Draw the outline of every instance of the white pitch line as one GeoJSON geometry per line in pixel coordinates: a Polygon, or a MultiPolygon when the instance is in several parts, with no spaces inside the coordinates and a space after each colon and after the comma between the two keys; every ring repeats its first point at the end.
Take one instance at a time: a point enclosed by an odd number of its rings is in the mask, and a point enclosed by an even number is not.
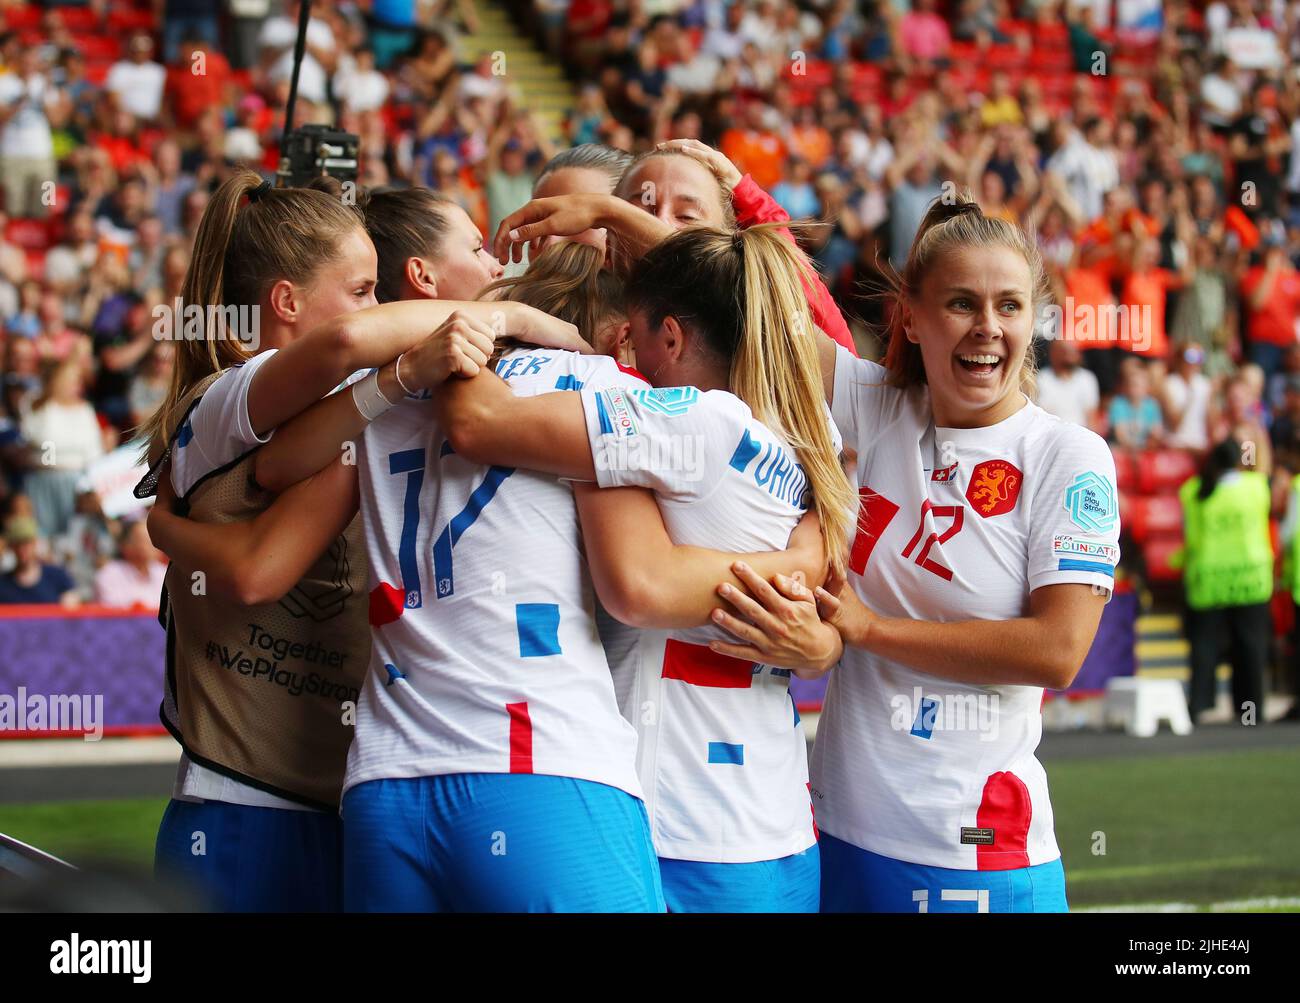
{"type": "Polygon", "coordinates": [[[97,741],[86,741],[80,738],[64,739],[20,739],[0,741],[0,768],[16,767],[67,766],[98,766],[177,762],[181,751],[179,745],[169,736],[155,737],[136,737],[108,738],[97,741]]]}
{"type": "Polygon", "coordinates": [[[1240,913],[1282,909],[1300,909],[1300,897],[1267,897],[1251,899],[1226,901],[1204,905],[1182,902],[1170,902],[1072,908],[1072,912],[1085,913],[1240,913]]]}

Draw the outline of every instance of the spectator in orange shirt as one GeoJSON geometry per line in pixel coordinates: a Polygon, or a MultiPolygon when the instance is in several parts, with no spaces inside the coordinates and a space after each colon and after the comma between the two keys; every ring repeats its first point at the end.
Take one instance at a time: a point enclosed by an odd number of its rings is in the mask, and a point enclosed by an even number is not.
{"type": "Polygon", "coordinates": [[[1103,213],[1089,224],[1079,235],[1078,242],[1081,263],[1102,273],[1108,281],[1118,277],[1124,261],[1131,259],[1134,240],[1159,235],[1159,225],[1134,207],[1132,192],[1122,185],[1108,190],[1103,197],[1103,213]]]}
{"type": "Polygon", "coordinates": [[[190,38],[183,42],[177,60],[167,68],[166,94],[177,129],[184,132],[192,132],[202,113],[209,107],[223,107],[226,103],[226,90],[232,70],[225,56],[197,38],[190,38]]]}
{"type": "Polygon", "coordinates": [[[1116,350],[1114,321],[1116,317],[1116,303],[1106,276],[1096,268],[1077,264],[1072,268],[1066,269],[1063,276],[1066,290],[1060,337],[1078,342],[1083,354],[1084,365],[1096,376],[1101,396],[1109,396],[1117,388],[1119,364],[1123,353],[1116,350]]]}
{"type": "Polygon", "coordinates": [[[1132,266],[1124,279],[1120,302],[1126,314],[1121,321],[1119,347],[1148,359],[1166,360],[1170,352],[1166,328],[1166,298],[1168,290],[1182,288],[1191,279],[1192,259],[1188,255],[1181,271],[1175,272],[1159,267],[1161,248],[1158,238],[1148,237],[1135,244],[1132,266]]]}
{"type": "Polygon", "coordinates": [[[802,157],[809,165],[814,173],[819,173],[829,159],[832,151],[832,141],[829,131],[818,123],[815,109],[809,104],[796,109],[794,124],[789,134],[789,145],[791,153],[802,157]]]}
{"type": "Polygon", "coordinates": [[[1241,282],[1241,293],[1246,315],[1246,334],[1248,345],[1248,357],[1262,368],[1268,377],[1279,369],[1284,350],[1297,342],[1297,317],[1300,312],[1300,275],[1288,260],[1284,246],[1273,243],[1266,247],[1263,262],[1248,269],[1241,282]]]}
{"type": "Polygon", "coordinates": [[[734,127],[724,132],[718,148],[736,167],[742,175],[747,173],[760,188],[771,190],[781,179],[787,151],[785,142],[766,126],[767,107],[759,102],[753,102],[746,108],[746,127],[734,127]]]}
{"type": "Polygon", "coordinates": [[[97,119],[105,125],[104,130],[93,135],[93,144],[107,154],[112,167],[120,176],[127,168],[150,161],[140,140],[138,123],[129,111],[112,108],[110,101],[106,100],[98,108],[97,119]]]}

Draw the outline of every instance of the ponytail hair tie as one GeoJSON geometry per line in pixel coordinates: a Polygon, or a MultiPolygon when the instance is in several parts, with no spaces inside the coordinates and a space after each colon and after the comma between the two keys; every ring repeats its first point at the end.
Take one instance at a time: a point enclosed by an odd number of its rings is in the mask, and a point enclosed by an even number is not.
{"type": "Polygon", "coordinates": [[[272,190],[272,184],[268,181],[263,181],[262,183],[247,192],[250,203],[256,203],[268,192],[272,190]]]}
{"type": "Polygon", "coordinates": [[[739,254],[743,254],[743,238],[744,232],[743,228],[737,227],[732,234],[732,245],[734,250],[739,254]]]}
{"type": "Polygon", "coordinates": [[[940,221],[944,222],[962,215],[969,214],[977,216],[983,216],[982,210],[976,201],[958,201],[950,204],[940,202],[945,207],[940,221]]]}

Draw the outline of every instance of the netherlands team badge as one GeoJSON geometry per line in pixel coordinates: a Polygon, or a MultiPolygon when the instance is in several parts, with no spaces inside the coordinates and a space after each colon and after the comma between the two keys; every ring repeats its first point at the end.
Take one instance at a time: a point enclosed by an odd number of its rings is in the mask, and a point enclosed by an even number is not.
{"type": "Polygon", "coordinates": [[[1022,472],[1009,461],[1001,460],[989,460],[978,464],[973,470],[965,494],[967,501],[981,517],[987,518],[1007,513],[1015,507],[1023,479],[1022,472]]]}

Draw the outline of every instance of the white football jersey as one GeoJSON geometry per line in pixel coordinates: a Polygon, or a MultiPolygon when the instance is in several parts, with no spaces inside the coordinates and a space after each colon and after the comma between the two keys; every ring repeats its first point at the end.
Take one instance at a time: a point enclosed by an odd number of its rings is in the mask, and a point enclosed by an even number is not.
{"type": "MultiPolygon", "coordinates": [[[[1030,592],[1047,584],[1078,583],[1110,590],[1119,553],[1114,461],[1103,439],[1085,428],[1060,421],[1030,402],[998,425],[972,429],[933,428],[927,389],[902,391],[884,386],[885,369],[839,350],[836,362],[833,414],[848,446],[856,448],[862,519],[851,551],[849,582],[866,605],[879,615],[931,621],[1004,620],[1027,615],[1030,592]]],[[[828,833],[874,853],[923,865],[972,870],[1002,870],[1035,865],[1059,858],[1045,773],[1034,754],[1041,736],[1042,687],[964,684],[929,675],[857,648],[847,648],[830,681],[812,759],[812,790],[819,825],[828,833]]]]}
{"type": "MultiPolygon", "coordinates": [[[[554,477],[531,471],[472,463],[455,454],[441,431],[427,393],[404,401],[368,426],[359,453],[361,502],[370,566],[371,665],[360,701],[343,790],[373,779],[464,773],[534,773],[571,777],[608,784],[640,797],[635,768],[636,733],[619,714],[608,665],[594,622],[594,600],[571,487],[554,477]]],[[[528,396],[564,389],[646,384],[607,357],[521,348],[504,355],[495,369],[517,395],[528,396]]]]}
{"type": "MultiPolygon", "coordinates": [[[[805,736],[788,689],[790,672],[716,654],[707,647],[709,640],[735,640],[712,626],[672,632],[637,631],[606,619],[601,625],[624,715],[638,728],[637,762],[656,850],[661,857],[729,863],[775,859],[806,850],[816,839],[808,792],[805,736]]],[[[809,503],[809,483],[788,442],[754,418],[747,405],[731,393],[686,387],[656,390],[617,388],[582,393],[598,481],[602,487],[637,486],[654,489],[668,533],[675,543],[740,553],[782,549],[809,503]]]]}

